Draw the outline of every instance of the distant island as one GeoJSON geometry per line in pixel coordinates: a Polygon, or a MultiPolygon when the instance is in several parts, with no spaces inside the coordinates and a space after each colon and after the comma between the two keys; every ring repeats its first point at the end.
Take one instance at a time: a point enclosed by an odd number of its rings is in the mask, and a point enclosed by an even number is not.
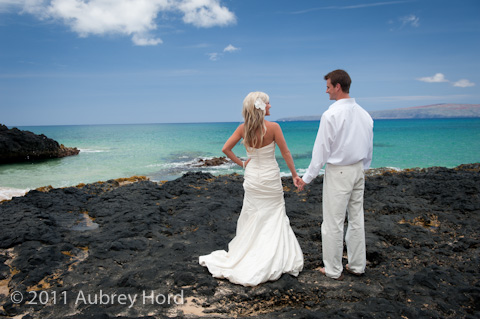
{"type": "MultiPolygon", "coordinates": [[[[438,118],[480,118],[480,104],[433,104],[435,105],[420,106],[404,108],[399,108],[388,110],[371,111],[369,112],[373,119],[415,119],[438,118]]],[[[277,120],[278,122],[287,121],[319,121],[322,115],[313,115],[311,116],[306,116],[282,118],[277,120]]]]}

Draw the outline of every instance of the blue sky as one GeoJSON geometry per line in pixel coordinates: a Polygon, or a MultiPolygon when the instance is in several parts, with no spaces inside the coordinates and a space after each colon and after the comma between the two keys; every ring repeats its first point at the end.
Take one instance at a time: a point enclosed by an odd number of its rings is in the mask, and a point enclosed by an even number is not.
{"type": "Polygon", "coordinates": [[[271,120],[292,116],[319,115],[331,104],[325,91],[324,74],[339,67],[350,73],[353,81],[350,93],[368,111],[443,103],[480,104],[480,0],[335,1],[181,0],[0,0],[0,123],[8,125],[47,125],[241,121],[242,99],[251,91],[265,91],[271,97],[271,120]]]}

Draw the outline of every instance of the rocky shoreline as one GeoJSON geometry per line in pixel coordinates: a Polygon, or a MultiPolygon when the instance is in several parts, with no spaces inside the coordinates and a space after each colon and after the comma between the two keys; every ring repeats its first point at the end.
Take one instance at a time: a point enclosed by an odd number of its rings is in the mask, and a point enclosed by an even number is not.
{"type": "Polygon", "coordinates": [[[5,164],[54,158],[58,158],[80,154],[77,148],[66,147],[54,140],[49,138],[42,134],[40,136],[29,131],[23,131],[16,128],[9,129],[4,125],[0,124],[0,164],[5,164]]]}
{"type": "Polygon", "coordinates": [[[314,180],[304,192],[296,192],[290,178],[283,178],[287,214],[304,253],[305,267],[297,279],[285,274],[278,280],[251,288],[212,278],[206,269],[198,264],[198,257],[217,249],[225,249],[235,233],[236,223],[243,201],[242,175],[213,176],[203,173],[190,173],[174,181],[156,183],[138,178],[102,182],[59,189],[42,189],[31,191],[24,196],[0,203],[0,316],[20,318],[227,318],[238,317],[275,318],[478,318],[480,312],[480,163],[462,165],[453,169],[437,167],[399,171],[384,169],[366,176],[365,217],[368,265],[366,274],[359,278],[346,273],[344,281],[335,281],[323,276],[315,269],[321,266],[321,177],[314,180]]]}

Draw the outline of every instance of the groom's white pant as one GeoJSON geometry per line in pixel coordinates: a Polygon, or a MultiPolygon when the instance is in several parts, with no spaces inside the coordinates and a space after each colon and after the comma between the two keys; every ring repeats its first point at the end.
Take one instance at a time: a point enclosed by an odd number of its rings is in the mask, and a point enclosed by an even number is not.
{"type": "Polygon", "coordinates": [[[326,276],[333,278],[338,278],[341,274],[343,270],[342,260],[343,252],[343,244],[344,224],[346,212],[348,213],[348,225],[345,237],[349,269],[357,273],[362,273],[365,271],[366,259],[363,200],[364,194],[364,178],[363,163],[359,162],[355,164],[344,166],[338,166],[330,164],[326,164],[323,186],[323,206],[322,239],[323,261],[325,266],[326,276]]]}

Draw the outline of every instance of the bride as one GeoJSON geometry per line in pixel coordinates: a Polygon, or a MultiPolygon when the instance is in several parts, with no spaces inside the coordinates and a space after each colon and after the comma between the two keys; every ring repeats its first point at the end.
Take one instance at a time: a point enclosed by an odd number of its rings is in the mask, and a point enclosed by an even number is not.
{"type": "Polygon", "coordinates": [[[244,123],[240,125],[224,145],[223,151],[232,161],[245,168],[244,181],[243,185],[245,192],[242,210],[237,222],[236,235],[228,245],[228,252],[221,250],[215,251],[208,255],[198,257],[201,266],[206,266],[212,275],[217,278],[226,278],[232,282],[246,286],[254,286],[270,280],[277,280],[284,272],[296,277],[303,268],[303,254],[287,217],[279,168],[275,158],[275,144],[278,146],[292,174],[293,179],[299,178],[296,172],[292,157],[279,124],[264,120],[270,113],[269,96],[262,92],[252,92],[247,95],[243,103],[243,111],[244,123]],[[248,160],[243,162],[231,151],[242,138],[248,154],[248,160]]]}

